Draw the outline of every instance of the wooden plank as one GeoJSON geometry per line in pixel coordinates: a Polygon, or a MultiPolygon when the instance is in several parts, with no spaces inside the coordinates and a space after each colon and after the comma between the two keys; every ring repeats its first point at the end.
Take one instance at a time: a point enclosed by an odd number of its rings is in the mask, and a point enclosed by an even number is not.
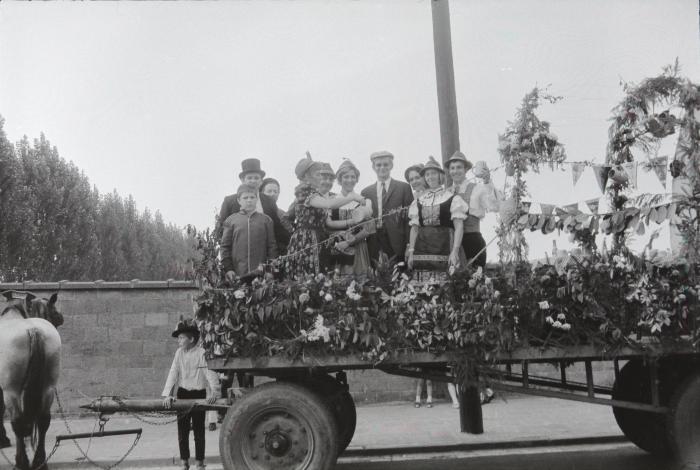
{"type": "MultiPolygon", "coordinates": [[[[219,358],[210,359],[207,364],[211,370],[227,370],[269,372],[290,369],[311,369],[318,368],[332,370],[372,369],[384,365],[446,365],[474,357],[467,352],[461,353],[452,352],[443,354],[427,352],[403,352],[390,355],[384,360],[380,362],[364,361],[360,355],[334,356],[316,356],[308,355],[292,360],[284,356],[232,358],[227,359],[219,358]]],[[[534,347],[520,348],[508,353],[504,353],[494,358],[495,364],[506,364],[519,363],[526,360],[531,363],[557,362],[561,360],[578,361],[599,361],[679,354],[700,355],[689,346],[662,347],[657,344],[648,344],[643,351],[626,347],[612,352],[595,346],[578,346],[542,349],[534,347]]]]}

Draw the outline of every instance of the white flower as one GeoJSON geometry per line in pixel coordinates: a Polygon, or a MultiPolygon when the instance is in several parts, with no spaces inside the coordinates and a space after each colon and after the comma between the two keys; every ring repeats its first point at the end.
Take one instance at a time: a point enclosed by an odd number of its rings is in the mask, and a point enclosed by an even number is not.
{"type": "Polygon", "coordinates": [[[308,293],[301,293],[299,297],[299,301],[302,305],[303,304],[309,301],[310,297],[308,293]]]}
{"type": "Polygon", "coordinates": [[[245,293],[243,290],[239,289],[235,291],[234,292],[233,294],[235,299],[242,299],[245,297],[245,293]]]}
{"type": "Polygon", "coordinates": [[[566,318],[565,314],[561,313],[560,312],[557,316],[557,320],[563,321],[562,322],[566,320],[566,318]]]}
{"type": "Polygon", "coordinates": [[[547,323],[551,325],[555,322],[554,321],[552,317],[551,316],[547,316],[545,319],[546,323],[547,323]]]}
{"type": "Polygon", "coordinates": [[[319,293],[319,297],[324,297],[325,293],[325,291],[324,290],[320,290],[319,293]]]}
{"type": "Polygon", "coordinates": [[[561,325],[561,329],[565,331],[569,331],[571,329],[571,325],[568,323],[564,323],[561,325]]]}
{"type": "Polygon", "coordinates": [[[329,293],[327,293],[324,298],[325,300],[325,301],[329,302],[333,300],[333,296],[329,293]]]}
{"type": "Polygon", "coordinates": [[[476,281],[474,279],[470,279],[468,282],[468,286],[471,288],[474,288],[476,285],[476,281]]]}
{"type": "Polygon", "coordinates": [[[481,280],[483,277],[483,271],[481,266],[479,266],[476,272],[473,273],[472,278],[472,279],[477,280],[481,280]]]}
{"type": "Polygon", "coordinates": [[[549,309],[550,307],[548,301],[544,300],[546,301],[540,301],[538,304],[540,309],[545,310],[549,309]]]}
{"type": "Polygon", "coordinates": [[[499,299],[501,295],[500,291],[496,290],[495,292],[494,290],[493,297],[495,299],[499,299]]]}
{"type": "Polygon", "coordinates": [[[555,328],[560,328],[562,327],[562,323],[560,321],[556,321],[551,325],[555,328]]]}

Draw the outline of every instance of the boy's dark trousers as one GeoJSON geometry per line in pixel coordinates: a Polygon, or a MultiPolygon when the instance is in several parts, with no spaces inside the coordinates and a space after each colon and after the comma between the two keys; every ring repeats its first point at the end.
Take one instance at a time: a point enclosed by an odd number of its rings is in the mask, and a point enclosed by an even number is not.
{"type": "MultiPolygon", "coordinates": [[[[205,454],[205,411],[192,411],[188,413],[184,412],[178,413],[178,438],[180,457],[183,461],[190,459],[189,440],[190,429],[192,429],[194,435],[195,449],[195,459],[203,462],[205,454]]],[[[187,390],[182,388],[178,388],[176,396],[179,399],[206,399],[206,390],[187,390]]]]}

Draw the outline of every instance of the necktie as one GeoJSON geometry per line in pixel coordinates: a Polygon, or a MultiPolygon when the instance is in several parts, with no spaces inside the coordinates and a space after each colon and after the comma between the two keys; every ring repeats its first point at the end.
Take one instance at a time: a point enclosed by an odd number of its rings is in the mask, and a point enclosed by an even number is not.
{"type": "Polygon", "coordinates": [[[381,196],[381,203],[379,209],[379,215],[378,228],[382,228],[383,226],[383,210],[386,203],[387,192],[386,189],[386,182],[382,182],[381,185],[382,185],[381,196]]]}

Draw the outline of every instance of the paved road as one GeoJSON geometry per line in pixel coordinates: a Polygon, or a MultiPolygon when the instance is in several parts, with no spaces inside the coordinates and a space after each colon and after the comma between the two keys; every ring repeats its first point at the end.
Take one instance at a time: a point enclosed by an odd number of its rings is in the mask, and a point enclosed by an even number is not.
{"type": "MultiPolygon", "coordinates": [[[[446,454],[406,457],[400,456],[366,459],[342,459],[335,470],[465,470],[469,469],[490,470],[612,470],[678,470],[673,464],[654,459],[630,444],[615,445],[577,446],[573,448],[536,449],[529,451],[519,450],[515,452],[505,451],[474,452],[467,454],[446,454]]],[[[176,467],[128,467],[128,470],[171,470],[176,467]]],[[[221,465],[208,465],[206,470],[222,470],[221,465]]]]}

